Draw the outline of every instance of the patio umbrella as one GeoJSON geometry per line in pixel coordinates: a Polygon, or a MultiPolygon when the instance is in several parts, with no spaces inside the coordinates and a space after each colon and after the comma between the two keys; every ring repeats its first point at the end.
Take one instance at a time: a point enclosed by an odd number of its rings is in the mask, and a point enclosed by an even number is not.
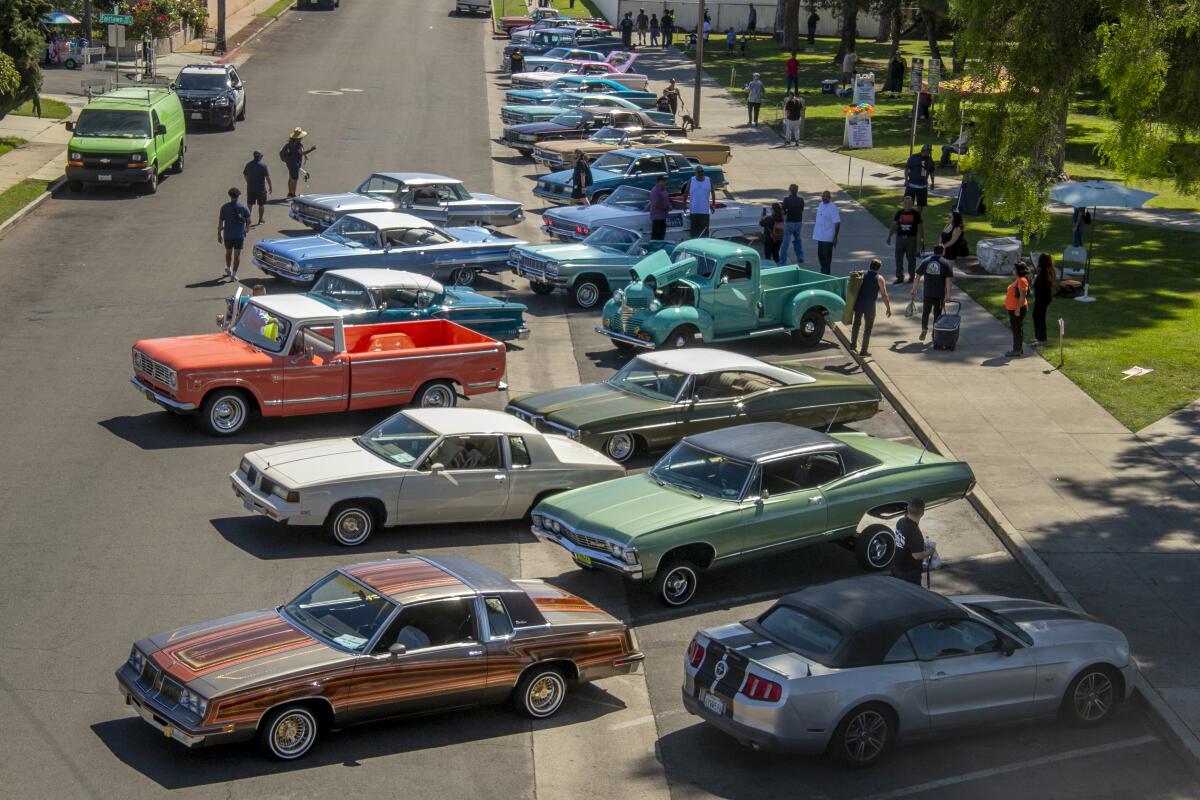
{"type": "Polygon", "coordinates": [[[1099,180],[1059,183],[1050,189],[1050,200],[1076,208],[1092,208],[1092,229],[1089,240],[1087,258],[1085,263],[1084,294],[1074,299],[1083,302],[1092,302],[1096,299],[1089,294],[1090,266],[1098,208],[1139,208],[1157,194],[1135,189],[1109,181],[1099,180]]]}
{"type": "Polygon", "coordinates": [[[40,21],[44,24],[51,25],[71,25],[80,24],[80,20],[69,14],[57,12],[50,12],[40,21]]]}

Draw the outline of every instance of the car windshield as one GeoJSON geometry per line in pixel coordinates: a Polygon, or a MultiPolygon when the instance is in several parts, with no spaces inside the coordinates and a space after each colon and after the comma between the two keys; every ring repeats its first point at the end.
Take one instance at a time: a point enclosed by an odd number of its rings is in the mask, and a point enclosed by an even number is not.
{"type": "Polygon", "coordinates": [[[392,463],[405,467],[411,465],[438,438],[437,434],[415,422],[403,412],[389,418],[356,439],[359,445],[370,452],[392,463]]]}
{"type": "Polygon", "coordinates": [[[626,131],[606,125],[600,128],[589,137],[591,141],[613,144],[621,143],[627,135],[626,131]]]}
{"type": "Polygon", "coordinates": [[[74,135],[82,137],[150,138],[150,115],[144,111],[104,109],[83,109],[75,125],[74,135]]]}
{"type": "Polygon", "coordinates": [[[748,478],[754,468],[752,464],[736,460],[695,447],[685,441],[676,445],[650,471],[650,477],[661,485],[670,485],[698,496],[705,496],[728,500],[737,500],[741,497],[748,478]]]}
{"type": "Polygon", "coordinates": [[[574,73],[578,66],[574,64],[564,62],[560,62],[550,66],[548,71],[554,73],[569,74],[574,73]]]}
{"type": "Polygon", "coordinates": [[[1004,630],[1008,634],[1029,646],[1033,644],[1031,637],[1009,618],[998,612],[976,603],[962,603],[965,608],[1004,630]]]}
{"type": "Polygon", "coordinates": [[[564,96],[555,101],[554,103],[557,107],[566,109],[579,107],[583,104],[585,98],[564,96]]]}
{"type": "Polygon", "coordinates": [[[353,651],[361,652],[396,608],[396,604],[338,572],[333,572],[283,607],[283,611],[295,622],[320,637],[353,651]]]}
{"type": "Polygon", "coordinates": [[[357,187],[356,192],[379,198],[390,199],[394,197],[402,186],[401,181],[382,175],[373,175],[357,187]]]}
{"type": "Polygon", "coordinates": [[[593,169],[602,169],[620,174],[624,174],[630,165],[634,160],[631,156],[610,152],[602,155],[594,161],[592,165],[593,169]]]}
{"type": "Polygon", "coordinates": [[[685,248],[681,249],[677,248],[672,254],[672,263],[678,263],[683,260],[693,257],[696,261],[696,270],[698,275],[703,278],[708,278],[712,276],[718,265],[718,261],[713,257],[694,252],[690,252],[685,248]]]}
{"type": "Polygon", "coordinates": [[[640,239],[639,235],[631,231],[610,226],[602,226],[584,239],[584,243],[593,246],[611,248],[624,252],[640,239]]]}
{"type": "Polygon", "coordinates": [[[368,309],[372,307],[370,294],[365,286],[341,276],[325,273],[310,292],[311,295],[337,308],[360,309],[368,309]]]}
{"type": "Polygon", "coordinates": [[[688,374],[651,364],[640,358],[636,358],[623,367],[607,381],[610,386],[645,397],[673,402],[679,394],[688,378],[688,374]]]}
{"type": "Polygon", "coordinates": [[[575,90],[579,88],[578,82],[575,76],[560,78],[554,81],[549,88],[553,91],[562,92],[575,90]]]}
{"type": "Polygon", "coordinates": [[[567,57],[570,52],[569,48],[562,47],[558,47],[547,51],[544,55],[544,60],[552,60],[567,57]]]}
{"type": "Polygon", "coordinates": [[[604,200],[603,204],[639,211],[647,209],[649,202],[649,191],[630,186],[620,186],[609,197],[604,200]]]}
{"type": "Polygon", "coordinates": [[[254,346],[270,352],[279,353],[287,341],[291,323],[287,319],[272,313],[252,301],[240,315],[231,332],[236,337],[254,346]]]}
{"type": "Polygon", "coordinates": [[[569,111],[558,115],[550,120],[551,123],[565,127],[574,128],[579,127],[583,122],[585,118],[584,114],[576,111],[569,111]]]}
{"type": "Polygon", "coordinates": [[[344,216],[326,230],[321,236],[355,248],[371,248],[378,247],[378,229],[366,222],[351,216],[344,216]]]}
{"type": "Polygon", "coordinates": [[[228,88],[229,81],[225,73],[191,73],[183,72],[176,78],[176,88],[184,90],[218,90],[228,88]]]}
{"type": "Polygon", "coordinates": [[[836,650],[842,638],[841,632],[827,623],[801,610],[787,606],[776,606],[758,620],[758,625],[775,641],[805,656],[823,663],[828,655],[836,650]]]}

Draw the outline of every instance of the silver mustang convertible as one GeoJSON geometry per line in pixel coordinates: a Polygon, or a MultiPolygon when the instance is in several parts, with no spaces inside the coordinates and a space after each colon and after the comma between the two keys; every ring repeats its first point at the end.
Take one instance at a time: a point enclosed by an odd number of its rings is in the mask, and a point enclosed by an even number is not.
{"type": "Polygon", "coordinates": [[[682,696],[687,710],[755,750],[816,753],[826,752],[848,765],[861,768],[877,762],[893,743],[987,727],[993,724],[1060,714],[1080,727],[1102,723],[1132,691],[1136,672],[1124,634],[1082,613],[1039,601],[991,596],[945,597],[891,577],[871,576],[836,581],[787,595],[756,619],[699,631],[687,648],[682,696]]]}
{"type": "Polygon", "coordinates": [[[246,454],[230,477],[235,493],[248,510],[291,525],[322,525],[338,544],[360,546],[378,528],[390,525],[471,522],[521,518],[541,500],[553,494],[625,475],[623,467],[566,436],[540,433],[530,425],[500,411],[451,408],[424,408],[401,411],[359,437],[320,440],[259,450],[246,454]]]}

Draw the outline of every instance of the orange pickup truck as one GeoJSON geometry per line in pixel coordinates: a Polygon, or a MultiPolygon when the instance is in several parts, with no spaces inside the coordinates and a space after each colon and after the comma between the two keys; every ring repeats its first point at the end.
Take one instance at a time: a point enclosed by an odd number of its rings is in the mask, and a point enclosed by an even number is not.
{"type": "Polygon", "coordinates": [[[329,307],[303,294],[253,297],[221,333],[142,340],[132,347],[133,384],[147,399],[177,414],[197,413],[201,426],[212,435],[228,436],[242,429],[252,415],[291,416],[393,406],[412,403],[425,407],[453,407],[459,398],[504,389],[505,345],[446,319],[349,326],[329,307]]]}

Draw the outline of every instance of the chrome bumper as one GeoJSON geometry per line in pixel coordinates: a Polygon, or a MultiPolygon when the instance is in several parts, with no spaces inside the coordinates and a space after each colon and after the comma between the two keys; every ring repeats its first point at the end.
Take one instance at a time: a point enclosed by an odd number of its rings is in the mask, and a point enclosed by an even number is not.
{"type": "Polygon", "coordinates": [[[268,265],[256,258],[252,257],[251,263],[265,273],[289,281],[299,283],[313,283],[315,279],[315,273],[295,273],[282,269],[268,265]]]}
{"type": "Polygon", "coordinates": [[[161,393],[156,389],[144,383],[135,374],[130,380],[134,387],[149,400],[170,410],[180,412],[191,412],[196,409],[196,405],[175,400],[161,393]]]}
{"type": "Polygon", "coordinates": [[[531,525],[531,532],[540,540],[559,545],[569,552],[576,561],[582,560],[589,566],[593,566],[608,570],[632,579],[641,580],[643,573],[642,565],[631,565],[595,550],[580,547],[568,539],[536,525],[531,525]]]}
{"type": "Polygon", "coordinates": [[[199,748],[222,742],[227,742],[247,738],[246,732],[234,732],[232,725],[210,730],[197,730],[184,727],[170,717],[168,713],[142,694],[140,690],[131,686],[118,669],[117,674],[118,688],[123,696],[125,704],[131,707],[143,720],[166,738],[172,739],[189,748],[199,748]]]}
{"type": "Polygon", "coordinates": [[[271,519],[285,523],[292,522],[297,517],[308,516],[308,512],[301,511],[295,504],[284,504],[271,497],[266,496],[249,485],[234,471],[230,476],[232,489],[247,511],[264,515],[271,519]]]}
{"type": "Polygon", "coordinates": [[[585,236],[580,235],[573,231],[567,231],[544,224],[539,227],[542,232],[550,237],[568,241],[581,241],[585,236]]]}
{"type": "Polygon", "coordinates": [[[529,328],[525,326],[521,326],[517,331],[517,340],[528,340],[530,337],[530,332],[529,328]]]}
{"type": "Polygon", "coordinates": [[[289,212],[288,216],[293,219],[311,227],[322,229],[322,230],[332,224],[332,222],[300,213],[293,207],[289,212]]]}
{"type": "Polygon", "coordinates": [[[653,342],[648,342],[626,334],[618,333],[602,327],[595,327],[594,331],[612,339],[621,341],[632,345],[638,347],[651,350],[657,348],[653,342]]]}

